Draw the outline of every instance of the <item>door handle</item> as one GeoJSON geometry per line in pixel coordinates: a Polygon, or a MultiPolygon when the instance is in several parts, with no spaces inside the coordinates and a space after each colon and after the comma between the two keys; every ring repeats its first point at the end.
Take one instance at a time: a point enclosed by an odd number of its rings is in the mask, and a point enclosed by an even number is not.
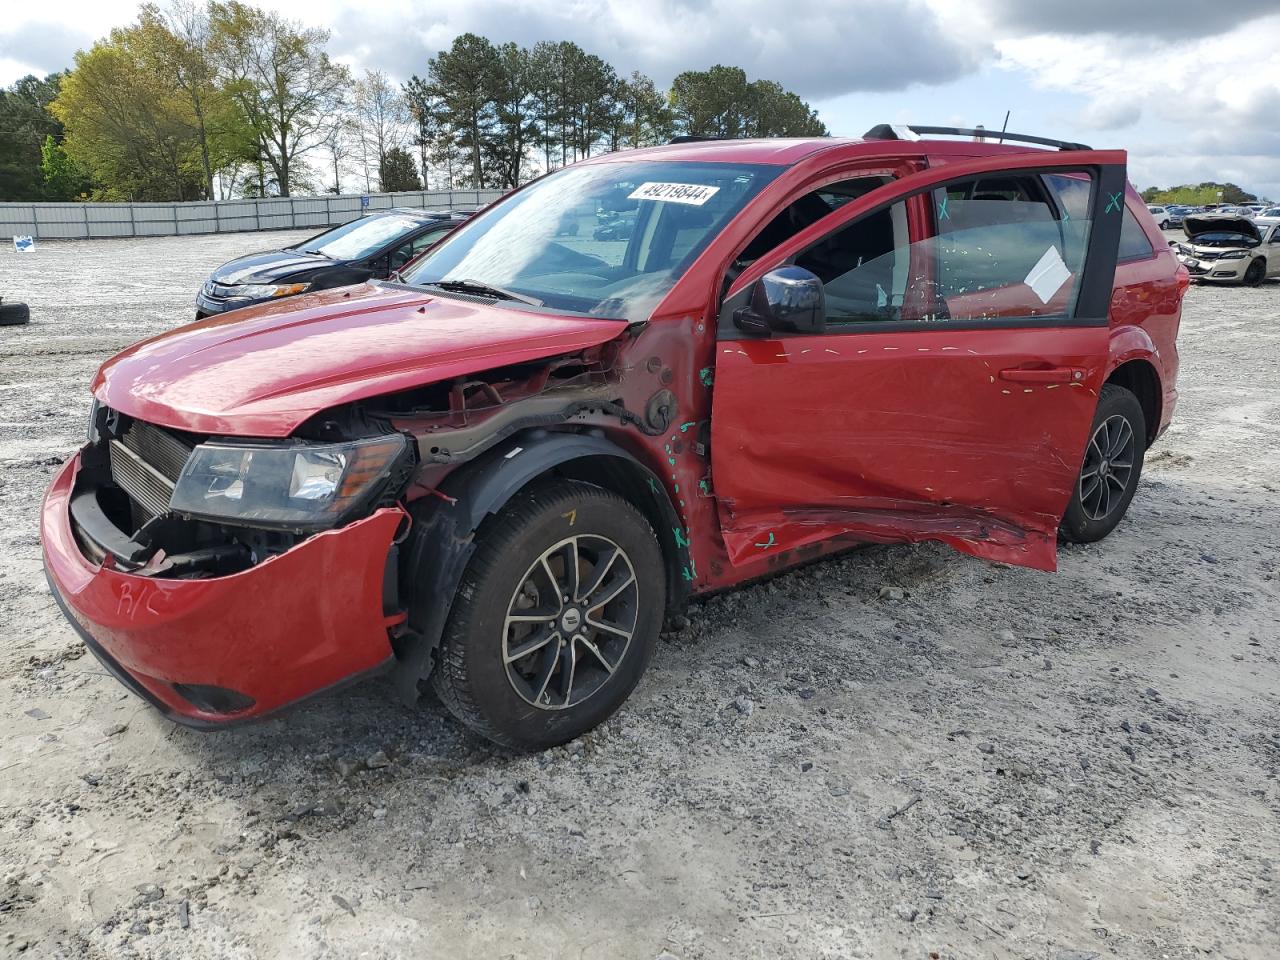
{"type": "Polygon", "coordinates": [[[1005,380],[1016,382],[1047,383],[1065,383],[1083,379],[1083,370],[1067,367],[1052,367],[1050,368],[1011,368],[1000,371],[1000,377],[1005,380]]]}

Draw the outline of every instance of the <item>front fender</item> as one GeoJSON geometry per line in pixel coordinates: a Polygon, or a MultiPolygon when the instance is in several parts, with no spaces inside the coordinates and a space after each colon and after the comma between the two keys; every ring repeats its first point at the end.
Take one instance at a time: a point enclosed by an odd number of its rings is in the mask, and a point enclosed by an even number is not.
{"type": "Polygon", "coordinates": [[[407,629],[396,641],[395,683],[402,697],[411,704],[418,700],[421,682],[429,676],[458,586],[477,545],[475,535],[486,518],[500,511],[518,491],[540,477],[556,470],[569,477],[590,480],[608,475],[614,482],[605,484],[635,502],[651,520],[668,563],[668,613],[679,609],[687,598],[689,586],[678,573],[688,562],[680,521],[665,489],[650,469],[599,430],[584,433],[540,430],[523,431],[449,474],[438,489],[441,496],[418,501],[410,509],[414,522],[400,577],[402,595],[407,598],[408,614],[407,629]]]}

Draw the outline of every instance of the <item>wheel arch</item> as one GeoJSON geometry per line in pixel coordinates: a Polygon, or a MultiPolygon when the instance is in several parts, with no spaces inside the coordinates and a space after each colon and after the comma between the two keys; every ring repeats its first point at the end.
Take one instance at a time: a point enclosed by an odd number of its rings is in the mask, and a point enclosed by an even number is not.
{"type": "Polygon", "coordinates": [[[1109,374],[1106,381],[1122,387],[1134,394],[1142,408],[1146,426],[1146,447],[1150,447],[1158,436],[1163,400],[1163,394],[1159,372],[1155,364],[1147,357],[1135,357],[1119,363],[1109,374]]]}
{"type": "Polygon", "coordinates": [[[421,682],[429,676],[459,582],[475,549],[481,526],[523,488],[551,476],[588,482],[619,494],[640,509],[652,525],[662,551],[667,577],[667,614],[681,610],[690,590],[681,572],[689,563],[680,520],[663,485],[651,470],[602,431],[573,432],[539,429],[520,432],[447,476],[439,488],[440,497],[419,500],[409,508],[414,522],[400,564],[399,586],[408,607],[407,629],[394,643],[397,659],[393,678],[402,697],[411,704],[419,698],[421,682]]]}

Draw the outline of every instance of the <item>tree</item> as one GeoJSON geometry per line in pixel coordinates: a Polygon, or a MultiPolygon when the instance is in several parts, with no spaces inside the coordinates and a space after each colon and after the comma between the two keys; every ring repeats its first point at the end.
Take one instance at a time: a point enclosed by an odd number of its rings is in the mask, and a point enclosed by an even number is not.
{"type": "Polygon", "coordinates": [[[60,144],[63,136],[63,125],[48,111],[48,106],[57,96],[62,74],[52,74],[42,80],[32,75],[23,77],[6,90],[0,90],[0,200],[33,200],[43,198],[45,189],[42,168],[42,147],[50,135],[60,144]]]}
{"type": "MultiPolygon", "coordinates": [[[[229,110],[218,86],[216,72],[210,53],[211,32],[207,11],[188,0],[174,0],[167,15],[152,3],[144,4],[139,11],[139,27],[146,42],[152,44],[151,54],[155,62],[183,93],[189,102],[191,124],[199,152],[204,184],[204,196],[211,199],[214,195],[213,181],[215,162],[211,145],[211,113],[219,113],[221,122],[227,122],[229,110]]],[[[219,166],[228,159],[219,157],[219,166]]]]}
{"type": "Polygon", "coordinates": [[[276,13],[249,7],[237,0],[215,1],[210,5],[211,51],[219,67],[221,82],[255,136],[258,161],[271,169],[280,196],[289,196],[304,155],[322,144],[330,117],[351,80],[345,67],[332,61],[324,49],[329,37],[328,31],[305,27],[276,13]]]}
{"type": "Polygon", "coordinates": [[[486,184],[511,189],[521,182],[529,149],[537,134],[537,128],[533,114],[534,102],[531,93],[531,57],[529,51],[513,43],[507,43],[498,48],[497,69],[494,78],[494,136],[486,146],[487,168],[486,184]]]}
{"type": "Polygon", "coordinates": [[[1147,203],[1164,205],[1169,204],[1202,205],[1212,203],[1243,204],[1256,201],[1256,196],[1233,183],[1203,182],[1197,185],[1188,184],[1164,189],[1152,186],[1143,191],[1141,195],[1147,203]]]}
{"type": "Polygon", "coordinates": [[[566,44],[540,40],[529,53],[529,81],[536,123],[535,138],[543,153],[543,169],[549,172],[564,163],[563,142],[564,115],[561,96],[563,67],[563,50],[566,44]]]}
{"type": "Polygon", "coordinates": [[[362,78],[356,82],[354,96],[354,116],[367,155],[376,163],[380,171],[390,149],[402,147],[407,140],[410,118],[407,105],[401,92],[389,80],[384,72],[377,70],[367,70],[362,78]]]}
{"type": "Polygon", "coordinates": [[[381,192],[419,191],[423,188],[411,155],[403,147],[396,146],[389,149],[384,153],[379,165],[379,183],[381,192]]]}
{"type": "Polygon", "coordinates": [[[333,185],[328,191],[334,194],[340,194],[342,190],[343,163],[355,155],[356,145],[360,138],[359,126],[355,119],[344,112],[337,112],[321,137],[332,163],[333,185]]]}
{"type": "Polygon", "coordinates": [[[827,127],[818,119],[817,112],[795,94],[786,90],[776,82],[765,80],[758,80],[752,83],[751,115],[748,125],[748,135],[754,137],[815,137],[828,135],[827,127]]]}
{"type": "Polygon", "coordinates": [[[430,188],[429,172],[432,165],[431,155],[436,149],[444,131],[443,110],[438,94],[427,80],[414,75],[403,87],[404,97],[413,128],[412,143],[418,148],[422,179],[425,188],[430,188]]]}
{"type": "Polygon", "coordinates": [[[590,156],[611,125],[617,106],[615,98],[618,82],[615,69],[599,57],[585,52],[574,44],[568,44],[567,51],[566,68],[568,92],[564,102],[570,125],[570,142],[575,160],[590,156]]]}
{"type": "Polygon", "coordinates": [[[42,148],[42,159],[41,168],[43,180],[43,189],[40,193],[44,199],[55,201],[69,201],[88,195],[92,188],[92,183],[80,167],[54,139],[53,135],[47,135],[42,148]]]}
{"type": "Polygon", "coordinates": [[[65,152],[103,186],[95,195],[96,199],[185,200],[205,194],[198,147],[188,98],[170,82],[162,62],[158,59],[154,25],[143,23],[113,30],[109,37],[76,54],[74,69],[65,76],[50,110],[66,127],[65,152]]]}
{"type": "Polygon", "coordinates": [[[626,79],[619,80],[614,98],[618,108],[613,118],[613,125],[610,131],[610,148],[615,151],[626,147],[633,148],[667,142],[672,136],[674,119],[664,96],[649,77],[635,71],[626,79]]]}
{"type": "Polygon", "coordinates": [[[484,186],[483,158],[486,143],[492,135],[495,124],[496,90],[501,69],[498,51],[487,39],[467,32],[455,38],[449,50],[440,52],[428,62],[428,81],[435,96],[439,98],[441,118],[446,129],[451,131],[450,139],[469,156],[471,169],[470,186],[477,188],[484,186]]]}
{"type": "Polygon", "coordinates": [[[744,71],[739,68],[717,65],[705,71],[687,71],[674,78],[669,98],[678,130],[687,135],[726,138],[795,136],[806,137],[827,135],[827,129],[807,103],[772,81],[748,82],[744,71]]]}

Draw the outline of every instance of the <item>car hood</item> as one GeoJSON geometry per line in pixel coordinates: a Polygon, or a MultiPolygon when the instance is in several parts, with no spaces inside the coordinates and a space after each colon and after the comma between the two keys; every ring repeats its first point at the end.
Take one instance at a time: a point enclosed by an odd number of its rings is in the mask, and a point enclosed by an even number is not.
{"type": "Polygon", "coordinates": [[[552,315],[437,296],[402,286],[367,283],[243,309],[181,327],[128,348],[101,366],[93,385],[95,397],[115,410],[162,426],[199,433],[262,437],[285,437],[312,415],[332,406],[502,366],[579,350],[607,342],[626,331],[621,321],[552,315]]]}
{"type": "Polygon", "coordinates": [[[218,283],[230,285],[257,283],[269,283],[302,272],[331,265],[336,262],[325,257],[296,250],[285,249],[248,255],[229,261],[212,272],[211,279],[218,283]]]}
{"type": "Polygon", "coordinates": [[[1230,215],[1210,215],[1190,214],[1183,219],[1183,230],[1187,237],[1193,240],[1200,234],[1218,232],[1239,234],[1254,240],[1259,240],[1260,236],[1253,221],[1245,217],[1230,215]]]}

